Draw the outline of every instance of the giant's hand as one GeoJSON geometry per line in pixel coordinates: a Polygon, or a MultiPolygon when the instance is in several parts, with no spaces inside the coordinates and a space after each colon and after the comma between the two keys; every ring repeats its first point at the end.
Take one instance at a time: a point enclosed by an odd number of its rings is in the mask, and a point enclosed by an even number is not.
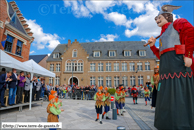
{"type": "Polygon", "coordinates": [[[157,39],[152,36],[148,41],[148,43],[150,46],[151,47],[155,45],[156,40],[157,39]]]}
{"type": "Polygon", "coordinates": [[[191,67],[192,63],[192,58],[184,57],[184,62],[186,67],[191,67]]]}

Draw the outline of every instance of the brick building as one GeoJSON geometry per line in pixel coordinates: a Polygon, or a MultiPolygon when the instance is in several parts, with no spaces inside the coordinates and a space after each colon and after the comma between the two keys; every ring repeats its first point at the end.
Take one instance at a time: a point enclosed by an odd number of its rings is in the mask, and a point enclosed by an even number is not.
{"type": "Polygon", "coordinates": [[[30,55],[29,57],[29,61],[31,59],[35,61],[36,63],[45,68],[46,68],[46,60],[48,59],[48,55],[46,54],[42,54],[44,55],[30,55]]]}
{"type": "Polygon", "coordinates": [[[97,42],[79,43],[76,39],[72,44],[70,40],[68,40],[68,44],[59,44],[54,50],[47,60],[47,69],[54,72],[57,76],[54,78],[46,78],[46,83],[59,84],[71,84],[72,78],[72,70],[73,72],[73,82],[81,86],[84,85],[93,85],[95,84],[99,86],[101,85],[108,86],[116,86],[119,84],[123,84],[126,86],[144,84],[149,81],[150,81],[153,74],[154,67],[157,63],[156,62],[156,58],[153,54],[149,47],[142,47],[146,43],[142,41],[138,41],[106,42],[97,42]]]}
{"type": "Polygon", "coordinates": [[[0,0],[0,42],[4,41],[6,40],[4,48],[3,47],[1,43],[0,44],[0,49],[4,50],[6,53],[18,60],[24,62],[22,61],[27,61],[29,58],[30,46],[34,39],[33,34],[30,30],[31,30],[28,26],[24,17],[23,17],[21,12],[14,1],[8,3],[7,0],[0,0]]]}

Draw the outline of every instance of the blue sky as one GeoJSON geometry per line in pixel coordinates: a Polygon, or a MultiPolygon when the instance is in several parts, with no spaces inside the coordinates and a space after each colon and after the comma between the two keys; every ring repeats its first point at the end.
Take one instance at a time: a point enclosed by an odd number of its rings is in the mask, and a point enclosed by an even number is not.
{"type": "Polygon", "coordinates": [[[162,5],[167,4],[182,6],[180,9],[173,11],[175,18],[186,18],[194,26],[193,15],[194,10],[193,9],[194,3],[192,0],[188,1],[137,1],[122,1],[124,0],[116,1],[60,1],[34,1],[16,0],[16,4],[17,4],[21,12],[27,21],[34,34],[35,39],[31,46],[30,52],[32,55],[43,54],[50,54],[55,47],[59,44],[66,44],[69,38],[72,42],[76,39],[80,42],[114,41],[136,41],[147,40],[151,36],[156,36],[160,34],[160,29],[155,23],[154,18],[158,13],[162,5]]]}

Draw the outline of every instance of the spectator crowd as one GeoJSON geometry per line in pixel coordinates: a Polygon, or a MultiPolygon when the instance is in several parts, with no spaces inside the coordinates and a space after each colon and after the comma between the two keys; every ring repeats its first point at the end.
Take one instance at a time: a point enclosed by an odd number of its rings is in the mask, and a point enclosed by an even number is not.
{"type": "MultiPolygon", "coordinates": [[[[98,86],[96,85],[79,86],[75,84],[76,85],[56,85],[55,87],[51,84],[46,83],[40,78],[42,77],[33,76],[32,80],[30,79],[31,77],[30,73],[26,73],[26,74],[22,71],[18,73],[17,74],[17,70],[13,68],[12,71],[5,72],[7,71],[3,67],[0,73],[0,103],[1,103],[0,107],[5,107],[4,98],[5,91],[8,90],[9,92],[8,101],[8,105],[12,106],[13,105],[22,103],[23,98],[23,94],[24,96],[24,100],[23,102],[25,103],[29,102],[30,94],[30,87],[32,82],[32,101],[37,101],[44,97],[48,97],[51,91],[52,90],[56,91],[59,96],[59,98],[68,98],[79,99],[84,100],[82,99],[88,100],[92,100],[94,96],[97,91],[98,86]]],[[[151,93],[152,91],[152,86],[150,83],[146,83],[143,87],[142,83],[140,86],[136,86],[136,87],[138,91],[138,96],[140,97],[144,97],[144,92],[146,85],[150,91],[151,93]]],[[[131,95],[131,92],[132,86],[128,87],[124,87],[125,92],[131,95]]],[[[117,88],[114,86],[110,87],[108,88],[117,88]]]]}

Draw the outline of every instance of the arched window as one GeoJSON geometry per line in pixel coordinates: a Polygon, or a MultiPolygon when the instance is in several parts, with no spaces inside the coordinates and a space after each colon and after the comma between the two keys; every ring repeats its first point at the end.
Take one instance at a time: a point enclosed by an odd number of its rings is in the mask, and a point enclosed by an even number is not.
{"type": "Polygon", "coordinates": [[[83,71],[83,60],[78,60],[77,69],[77,71],[83,71]]]}
{"type": "Polygon", "coordinates": [[[77,49],[74,49],[72,52],[72,57],[77,57],[77,49]]]}

